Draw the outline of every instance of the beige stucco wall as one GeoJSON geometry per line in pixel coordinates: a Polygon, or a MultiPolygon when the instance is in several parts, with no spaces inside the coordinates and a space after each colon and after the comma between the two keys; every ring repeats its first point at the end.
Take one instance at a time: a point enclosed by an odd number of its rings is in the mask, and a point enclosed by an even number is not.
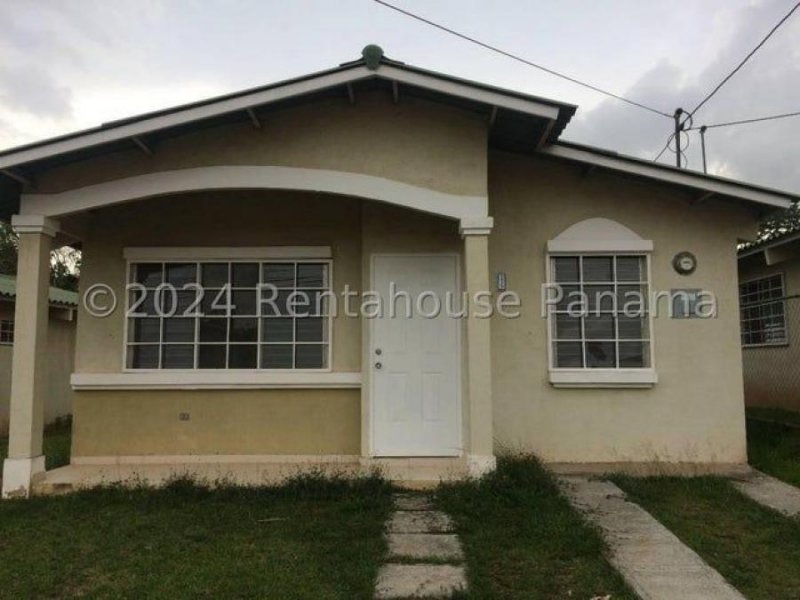
{"type": "Polygon", "coordinates": [[[157,144],[153,156],[146,155],[131,142],[130,150],[118,152],[52,169],[37,178],[37,193],[55,192],[144,173],[210,165],[267,165],[336,170],[382,177],[443,192],[461,195],[485,196],[487,183],[486,155],[488,124],[482,115],[408,97],[394,104],[389,93],[363,93],[352,106],[345,97],[311,103],[299,107],[272,112],[264,117],[262,129],[255,129],[248,121],[235,125],[220,126],[165,140],[157,144]]]}
{"type": "MultiPolygon", "coordinates": [[[[787,345],[743,348],[745,401],[748,406],[759,407],[775,407],[800,411],[800,340],[800,296],[785,300],[785,311],[788,341],[787,345]]],[[[745,281],[774,274],[783,274],[786,296],[795,296],[800,294],[800,259],[795,251],[794,258],[768,266],[764,264],[763,254],[740,262],[739,276],[741,281],[745,281]]]]}
{"type": "MultiPolygon", "coordinates": [[[[58,309],[52,309],[48,327],[48,339],[45,351],[47,356],[47,374],[45,408],[45,423],[49,423],[60,417],[68,415],[72,413],[73,392],[69,384],[69,379],[74,363],[76,321],[63,320],[65,311],[58,309]]],[[[5,435],[8,430],[13,345],[3,343],[0,347],[0,435],[5,435]]],[[[0,319],[13,319],[14,303],[2,302],[0,306],[0,319]]]]}
{"type": "Polygon", "coordinates": [[[77,457],[127,455],[231,455],[356,455],[360,453],[359,438],[360,400],[357,390],[212,390],[208,391],[148,391],[76,392],[72,454],[77,457]],[[180,420],[181,413],[187,413],[190,420],[180,420]]]}
{"type": "Polygon", "coordinates": [[[492,320],[494,422],[496,447],[533,451],[548,462],[619,462],[652,460],[731,463],[746,461],[736,275],[736,239],[754,233],[755,217],[729,204],[708,203],[689,208],[690,195],[602,172],[586,176],[580,168],[557,162],[495,153],[490,158],[490,211],[496,222],[490,241],[491,272],[506,271],[510,289],[519,292],[523,303],[522,318],[492,320]],[[719,316],[715,319],[672,320],[663,316],[654,322],[654,358],[659,381],[652,389],[555,389],[549,384],[546,321],[540,317],[540,284],[545,281],[545,244],[572,224],[594,216],[613,219],[655,243],[652,258],[652,282],[654,289],[701,288],[713,291],[719,299],[719,316]],[[691,250],[698,258],[698,269],[692,276],[679,276],[670,263],[676,252],[691,250]]]}

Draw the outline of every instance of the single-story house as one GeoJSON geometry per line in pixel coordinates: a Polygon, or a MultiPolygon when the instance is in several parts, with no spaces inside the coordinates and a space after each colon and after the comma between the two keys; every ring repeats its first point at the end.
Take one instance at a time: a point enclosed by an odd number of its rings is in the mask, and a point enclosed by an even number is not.
{"type": "Polygon", "coordinates": [[[558,469],[605,469],[656,463],[718,470],[746,464],[736,259],[737,241],[756,238],[758,219],[796,199],[789,194],[559,140],[577,107],[428,71],[386,58],[374,45],[360,59],[320,73],[132,118],[0,153],[2,207],[21,236],[10,455],[4,465],[3,494],[24,496],[43,474],[40,422],[46,297],[46,258],[52,242],[80,244],[83,260],[74,375],[72,471],[79,478],[95,467],[113,475],[132,465],[228,466],[233,476],[256,477],[262,465],[338,464],[354,468],[383,467],[397,479],[426,479],[487,472],[500,451],[530,450],[558,469]],[[615,302],[595,301],[597,291],[613,296],[675,289],[712,291],[717,300],[714,318],[669,318],[649,308],[627,315],[615,302]],[[425,309],[397,314],[374,309],[374,296],[385,298],[402,291],[425,309]],[[435,313],[437,298],[465,298],[468,310],[435,313]],[[583,311],[565,304],[564,293],[588,295],[583,311]],[[310,310],[289,310],[297,291],[312,299],[310,310]],[[561,294],[542,300],[547,282],[560,285],[561,294]],[[356,309],[344,307],[346,294],[356,295],[356,309]]]}
{"type": "MultiPolygon", "coordinates": [[[[72,406],[72,390],[70,384],[70,376],[73,369],[78,293],[50,286],[49,291],[49,298],[47,338],[43,351],[46,357],[46,369],[43,374],[44,384],[44,408],[43,419],[46,424],[71,414],[72,406]]],[[[12,382],[12,358],[15,330],[16,276],[0,274],[0,437],[6,436],[8,432],[10,401],[12,382]]]]}
{"type": "Polygon", "coordinates": [[[800,231],[792,230],[759,243],[747,245],[739,253],[739,276],[745,400],[746,406],[778,408],[800,411],[800,348],[795,337],[800,331],[800,231]]]}

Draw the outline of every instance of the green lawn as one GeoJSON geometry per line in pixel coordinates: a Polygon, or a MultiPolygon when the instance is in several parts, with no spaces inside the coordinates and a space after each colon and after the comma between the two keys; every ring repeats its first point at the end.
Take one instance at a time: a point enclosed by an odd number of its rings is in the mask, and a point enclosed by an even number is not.
{"type": "Polygon", "coordinates": [[[682,478],[672,477],[635,478],[616,476],[612,480],[625,491],[631,500],[639,504],[700,555],[748,598],[770,600],[797,600],[800,596],[800,519],[791,519],[761,506],[742,495],[726,479],[711,477],[682,478]]]}
{"type": "Polygon", "coordinates": [[[585,599],[610,594],[614,600],[635,597],[604,557],[606,549],[597,531],[586,524],[559,493],[552,477],[533,458],[501,458],[496,472],[479,481],[448,484],[440,487],[435,499],[439,507],[453,516],[465,550],[469,582],[469,593],[465,597],[483,600],[499,599],[566,598],[585,599]]]}
{"type": "Polygon", "coordinates": [[[164,489],[98,489],[62,496],[0,502],[0,598],[193,598],[336,599],[349,600],[373,597],[374,579],[385,552],[383,525],[391,506],[390,486],[376,476],[354,481],[305,476],[279,488],[226,488],[213,490],[180,480],[164,489]]]}
{"type": "MultiPolygon", "coordinates": [[[[70,459],[71,439],[71,423],[70,419],[61,419],[45,428],[43,444],[43,450],[46,457],[46,469],[52,469],[68,464],[70,459]]],[[[8,450],[8,438],[0,438],[0,460],[6,459],[8,450]]]]}
{"type": "Polygon", "coordinates": [[[747,415],[776,422],[772,423],[749,418],[747,424],[749,462],[753,467],[796,486],[800,486],[800,427],[791,427],[779,423],[795,423],[800,424],[800,414],[786,411],[769,411],[754,409],[749,409],[747,415]]]}

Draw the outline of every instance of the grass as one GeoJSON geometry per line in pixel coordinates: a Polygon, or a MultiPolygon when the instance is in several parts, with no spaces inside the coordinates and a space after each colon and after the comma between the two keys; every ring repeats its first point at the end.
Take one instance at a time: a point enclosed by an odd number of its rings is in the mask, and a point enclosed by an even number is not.
{"type": "MultiPolygon", "coordinates": [[[[43,451],[46,457],[46,469],[52,469],[69,464],[71,447],[71,418],[62,418],[45,427],[43,442],[43,451]]],[[[8,449],[8,438],[0,438],[0,461],[7,457],[8,449]]]]}
{"type": "Polygon", "coordinates": [[[551,475],[544,470],[535,459],[528,457],[506,458],[499,459],[497,471],[480,480],[447,484],[440,487],[436,495],[437,505],[454,518],[465,550],[470,590],[464,597],[479,599],[588,598],[609,594],[615,599],[636,597],[605,559],[605,546],[597,531],[585,523],[560,494],[551,475]]]}
{"type": "Polygon", "coordinates": [[[692,478],[670,477],[634,478],[615,475],[612,480],[628,494],[629,499],[639,504],[695,551],[748,598],[770,600],[797,600],[800,596],[800,519],[790,519],[761,506],[742,495],[725,479],[713,477],[696,477],[692,478]]]}
{"type": "Polygon", "coordinates": [[[213,490],[188,480],[178,480],[161,489],[107,487],[61,496],[0,502],[0,598],[42,597],[53,598],[181,598],[348,599],[371,598],[374,592],[374,580],[385,553],[383,526],[391,507],[390,486],[377,476],[351,480],[308,475],[297,477],[279,488],[247,488],[224,486],[213,490]]]}
{"type": "MultiPolygon", "coordinates": [[[[748,455],[749,461],[752,466],[762,471],[796,486],[800,486],[800,428],[784,425],[780,423],[791,423],[795,421],[800,424],[800,414],[786,411],[771,411],[768,418],[763,411],[757,411],[756,416],[776,422],[757,421],[752,419],[747,421],[748,455]]],[[[748,415],[754,414],[748,409],[748,415]]]]}

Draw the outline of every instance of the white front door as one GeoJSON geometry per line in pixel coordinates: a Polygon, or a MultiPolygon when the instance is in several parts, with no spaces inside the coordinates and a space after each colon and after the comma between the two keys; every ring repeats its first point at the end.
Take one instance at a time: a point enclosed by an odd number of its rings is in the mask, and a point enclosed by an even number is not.
{"type": "Polygon", "coordinates": [[[373,454],[377,456],[456,456],[461,454],[460,351],[460,320],[447,314],[447,292],[454,298],[451,302],[458,310],[458,261],[455,255],[374,255],[373,260],[373,290],[379,293],[384,303],[382,316],[373,319],[370,352],[373,454]],[[434,311],[435,303],[431,295],[435,295],[441,303],[442,309],[437,317],[425,318],[434,311]],[[421,315],[416,302],[421,293],[424,299],[421,315]],[[395,315],[391,314],[392,288],[395,292],[395,315]],[[406,308],[408,300],[403,292],[410,298],[412,313],[409,319],[406,308]]]}

